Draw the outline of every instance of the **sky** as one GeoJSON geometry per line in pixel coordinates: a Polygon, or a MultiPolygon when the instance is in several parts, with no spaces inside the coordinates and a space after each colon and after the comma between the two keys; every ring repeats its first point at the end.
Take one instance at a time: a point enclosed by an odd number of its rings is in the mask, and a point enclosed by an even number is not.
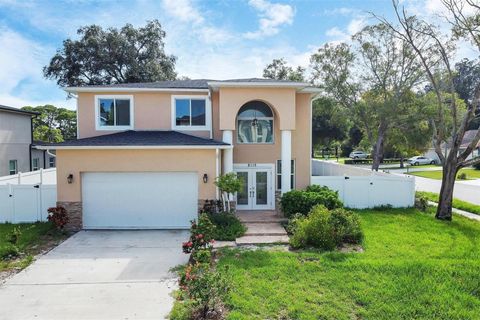
{"type": "MultiPolygon", "coordinates": [[[[376,22],[368,13],[373,12],[391,19],[392,13],[391,0],[307,0],[297,1],[289,0],[149,0],[107,1],[71,0],[60,1],[0,0],[0,104],[16,107],[52,104],[58,107],[75,108],[75,100],[66,98],[66,93],[52,80],[44,79],[42,71],[66,38],[77,39],[76,30],[82,26],[96,24],[105,27],[120,27],[128,23],[138,27],[153,19],[158,19],[166,32],[165,45],[166,53],[177,56],[176,70],[180,76],[195,78],[226,79],[230,78],[261,77],[263,68],[275,58],[285,58],[290,65],[308,67],[310,55],[327,42],[348,41],[349,37],[367,25],[376,22]]],[[[413,13],[432,16],[441,9],[440,0],[401,0],[403,4],[413,13]]],[[[469,57],[474,53],[466,49],[460,53],[469,57]]]]}

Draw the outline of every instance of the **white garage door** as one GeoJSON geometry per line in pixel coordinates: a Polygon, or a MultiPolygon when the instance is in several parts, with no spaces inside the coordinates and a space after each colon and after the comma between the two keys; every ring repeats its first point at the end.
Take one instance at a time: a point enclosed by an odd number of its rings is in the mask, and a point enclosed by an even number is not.
{"type": "Polygon", "coordinates": [[[117,229],[142,228],[158,229],[189,228],[189,221],[196,218],[197,214],[198,192],[198,177],[196,173],[181,173],[145,172],[135,173],[82,173],[83,224],[85,229],[117,229]]]}

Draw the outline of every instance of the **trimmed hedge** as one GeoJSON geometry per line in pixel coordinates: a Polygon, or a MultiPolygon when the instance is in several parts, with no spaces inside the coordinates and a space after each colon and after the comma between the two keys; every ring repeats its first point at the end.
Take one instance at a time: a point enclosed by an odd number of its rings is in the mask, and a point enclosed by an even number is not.
{"type": "Polygon", "coordinates": [[[208,213],[210,220],[216,227],[213,233],[213,239],[220,241],[234,241],[235,239],[244,235],[246,231],[246,228],[236,215],[226,212],[221,212],[217,213],[208,213]]]}
{"type": "Polygon", "coordinates": [[[325,186],[313,185],[307,187],[306,190],[292,190],[282,195],[280,202],[282,211],[287,218],[291,218],[294,214],[299,213],[306,216],[312,208],[317,205],[322,205],[329,209],[333,209],[343,207],[343,205],[338,196],[338,192],[331,190],[325,186]]]}

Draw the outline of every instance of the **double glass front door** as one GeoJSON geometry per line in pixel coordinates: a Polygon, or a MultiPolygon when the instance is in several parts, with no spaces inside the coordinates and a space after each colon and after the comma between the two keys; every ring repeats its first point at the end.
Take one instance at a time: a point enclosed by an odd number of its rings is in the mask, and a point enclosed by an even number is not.
{"type": "Polygon", "coordinates": [[[273,199],[272,192],[273,188],[272,183],[272,169],[252,168],[239,169],[241,168],[235,170],[239,178],[243,181],[242,190],[237,193],[237,209],[242,210],[260,210],[273,209],[273,199]]]}

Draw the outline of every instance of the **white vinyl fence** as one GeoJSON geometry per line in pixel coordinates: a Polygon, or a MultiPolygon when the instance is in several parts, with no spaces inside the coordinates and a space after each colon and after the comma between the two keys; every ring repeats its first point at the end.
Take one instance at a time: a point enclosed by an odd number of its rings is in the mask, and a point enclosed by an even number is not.
{"type": "Polygon", "coordinates": [[[26,184],[39,184],[52,185],[56,184],[56,168],[52,168],[48,169],[40,169],[35,171],[20,173],[13,175],[4,176],[0,177],[0,185],[13,184],[19,184],[17,185],[26,184]]]}
{"type": "Polygon", "coordinates": [[[393,207],[410,207],[414,205],[415,197],[415,182],[414,177],[406,176],[405,177],[381,172],[375,172],[365,169],[323,161],[317,160],[312,160],[312,171],[311,184],[314,184],[326,186],[333,190],[338,191],[340,198],[346,207],[362,209],[389,205],[393,207]]]}
{"type": "Polygon", "coordinates": [[[48,214],[47,209],[56,205],[56,185],[28,184],[17,185],[9,184],[7,185],[0,185],[0,223],[6,223],[4,222],[15,223],[31,222],[42,221],[46,221],[48,214]]]}

